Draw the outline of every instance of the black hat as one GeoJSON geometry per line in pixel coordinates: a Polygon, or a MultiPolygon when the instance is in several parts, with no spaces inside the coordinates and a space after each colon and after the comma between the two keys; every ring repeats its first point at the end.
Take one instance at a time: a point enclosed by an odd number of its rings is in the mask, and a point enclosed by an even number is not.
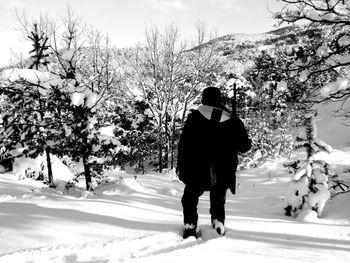
{"type": "Polygon", "coordinates": [[[219,89],[220,88],[212,87],[207,87],[209,88],[205,88],[202,93],[202,99],[201,101],[203,105],[207,105],[221,108],[222,107],[221,104],[222,102],[221,93],[219,89]]]}

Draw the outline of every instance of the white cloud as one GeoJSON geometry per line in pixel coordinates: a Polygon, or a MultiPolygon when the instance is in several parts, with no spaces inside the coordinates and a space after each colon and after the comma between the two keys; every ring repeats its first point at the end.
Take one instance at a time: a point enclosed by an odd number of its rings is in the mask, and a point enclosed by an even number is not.
{"type": "Polygon", "coordinates": [[[224,2],[222,6],[221,7],[221,8],[230,10],[231,9],[233,8],[233,3],[229,2],[225,3],[224,2]]]}
{"type": "Polygon", "coordinates": [[[189,9],[189,5],[179,0],[143,0],[138,3],[140,4],[136,5],[140,8],[144,8],[146,7],[151,8],[155,10],[163,12],[167,12],[175,10],[185,10],[189,9]]]}
{"type": "Polygon", "coordinates": [[[3,5],[6,9],[21,8],[25,6],[25,4],[20,1],[16,1],[15,0],[11,1],[7,1],[3,3],[0,4],[3,5]]]}
{"type": "Polygon", "coordinates": [[[236,0],[209,0],[210,3],[215,5],[219,8],[226,10],[229,10],[237,12],[242,12],[243,10],[243,9],[242,5],[238,4],[236,0]]]}
{"type": "Polygon", "coordinates": [[[231,7],[231,11],[232,10],[236,12],[243,12],[243,7],[240,5],[235,5],[231,7]]]}

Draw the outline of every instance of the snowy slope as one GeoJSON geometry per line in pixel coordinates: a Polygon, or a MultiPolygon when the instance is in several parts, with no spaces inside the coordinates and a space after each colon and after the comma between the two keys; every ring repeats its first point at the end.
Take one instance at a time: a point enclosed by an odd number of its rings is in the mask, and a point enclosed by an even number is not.
{"type": "MultiPolygon", "coordinates": [[[[342,195],[328,202],[322,219],[311,217],[297,220],[283,215],[283,195],[290,177],[283,168],[282,161],[268,163],[262,167],[240,173],[238,180],[238,195],[234,196],[228,192],[227,208],[226,237],[220,237],[209,226],[210,219],[208,193],[201,198],[199,208],[202,237],[198,239],[190,238],[184,241],[181,237],[182,214],[180,200],[183,188],[182,183],[172,181],[160,175],[150,174],[139,177],[138,181],[128,174],[115,174],[116,179],[115,183],[98,189],[94,196],[78,197],[62,194],[50,189],[43,190],[41,183],[30,180],[16,180],[9,174],[0,176],[0,262],[152,262],[213,262],[218,259],[227,262],[235,261],[254,262],[348,262],[350,255],[350,194],[342,195]],[[117,180],[120,175],[124,176],[124,180],[117,180]]],[[[340,167],[348,164],[350,157],[350,151],[335,151],[329,159],[340,167]]],[[[344,174],[348,180],[350,174],[344,174]]]]}

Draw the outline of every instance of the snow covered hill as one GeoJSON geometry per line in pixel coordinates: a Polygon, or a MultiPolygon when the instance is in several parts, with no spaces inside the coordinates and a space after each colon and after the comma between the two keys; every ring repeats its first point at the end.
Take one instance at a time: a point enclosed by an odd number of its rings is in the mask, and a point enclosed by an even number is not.
{"type": "MultiPolygon", "coordinates": [[[[170,180],[168,176],[154,174],[140,175],[136,181],[132,175],[119,172],[112,174],[115,182],[97,188],[94,195],[63,195],[60,191],[46,188],[39,182],[28,179],[18,181],[10,174],[0,175],[0,263],[43,262],[162,262],[213,262],[219,260],[223,262],[239,261],[250,262],[348,262],[350,255],[350,194],[340,195],[328,202],[324,211],[324,217],[320,219],[313,214],[297,219],[283,215],[283,196],[290,177],[283,167],[283,160],[267,163],[262,167],[240,172],[238,180],[238,194],[234,196],[228,192],[227,208],[227,233],[225,237],[218,236],[210,227],[209,204],[207,193],[200,200],[199,209],[202,237],[198,239],[191,238],[183,240],[181,236],[182,216],[180,199],[183,191],[183,183],[170,180]]],[[[327,158],[344,172],[349,169],[350,149],[342,151],[336,150],[327,158]]],[[[342,174],[346,180],[350,181],[350,172],[342,174]]]]}
{"type": "MultiPolygon", "coordinates": [[[[228,59],[228,61],[236,60],[237,63],[247,64],[251,64],[253,59],[263,50],[275,50],[278,45],[284,44],[288,47],[292,47],[299,44],[296,40],[314,33],[313,29],[298,28],[296,27],[289,26],[263,33],[252,34],[240,33],[230,34],[215,38],[203,44],[203,46],[212,46],[217,54],[224,58],[228,59]]],[[[201,47],[197,45],[190,50],[195,50],[201,47]]]]}

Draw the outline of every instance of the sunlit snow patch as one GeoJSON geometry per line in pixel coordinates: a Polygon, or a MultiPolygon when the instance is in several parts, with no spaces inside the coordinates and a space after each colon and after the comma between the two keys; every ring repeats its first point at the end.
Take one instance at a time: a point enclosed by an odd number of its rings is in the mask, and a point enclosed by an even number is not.
{"type": "Polygon", "coordinates": [[[112,181],[107,184],[97,186],[94,190],[96,191],[94,192],[98,194],[111,195],[129,195],[135,193],[151,193],[152,191],[142,186],[142,184],[133,178],[122,178],[124,179],[116,180],[112,181]]]}

